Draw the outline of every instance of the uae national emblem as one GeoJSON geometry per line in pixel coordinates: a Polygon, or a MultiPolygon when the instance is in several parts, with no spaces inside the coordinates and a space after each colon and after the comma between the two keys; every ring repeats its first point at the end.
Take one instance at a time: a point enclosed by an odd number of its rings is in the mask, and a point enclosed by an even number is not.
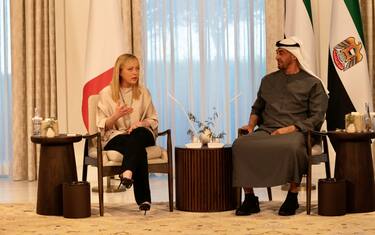
{"type": "Polygon", "coordinates": [[[348,38],[341,42],[336,45],[333,50],[333,59],[336,66],[341,70],[345,71],[361,61],[363,57],[363,56],[360,52],[362,48],[362,43],[360,42],[356,42],[355,38],[353,37],[348,37],[348,38]]]}

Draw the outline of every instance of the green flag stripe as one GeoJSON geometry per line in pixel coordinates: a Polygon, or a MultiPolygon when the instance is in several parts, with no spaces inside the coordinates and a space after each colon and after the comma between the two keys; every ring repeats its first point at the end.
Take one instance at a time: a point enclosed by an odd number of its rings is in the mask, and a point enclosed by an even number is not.
{"type": "Polygon", "coordinates": [[[360,12],[360,8],[358,0],[344,0],[345,3],[349,12],[356,27],[359,35],[361,38],[363,44],[364,44],[364,40],[361,16],[360,12]]]}
{"type": "Polygon", "coordinates": [[[313,25],[312,14],[311,5],[311,1],[309,0],[303,0],[304,4],[309,15],[310,20],[312,25],[313,25]]]}

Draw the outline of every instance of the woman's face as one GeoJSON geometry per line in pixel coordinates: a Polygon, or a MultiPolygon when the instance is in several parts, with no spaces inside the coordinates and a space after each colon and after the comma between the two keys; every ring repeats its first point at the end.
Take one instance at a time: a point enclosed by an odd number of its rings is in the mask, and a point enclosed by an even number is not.
{"type": "Polygon", "coordinates": [[[140,67],[139,69],[139,64],[138,60],[134,59],[129,59],[131,60],[126,61],[122,67],[121,70],[120,75],[121,79],[120,83],[122,87],[130,87],[136,85],[139,79],[139,73],[140,67]]]}

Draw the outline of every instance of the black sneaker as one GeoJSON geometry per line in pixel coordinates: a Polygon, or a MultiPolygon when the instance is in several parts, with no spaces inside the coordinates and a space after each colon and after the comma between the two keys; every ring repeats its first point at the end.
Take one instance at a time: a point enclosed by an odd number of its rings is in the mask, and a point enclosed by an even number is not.
{"type": "Polygon", "coordinates": [[[298,197],[298,193],[296,193],[288,192],[288,194],[284,202],[280,208],[278,214],[281,216],[286,216],[295,215],[296,210],[299,208],[298,200],[297,195],[298,197]]]}
{"type": "Polygon", "coordinates": [[[259,202],[257,197],[254,195],[249,196],[251,197],[247,196],[246,195],[245,199],[240,207],[236,210],[235,214],[238,216],[242,216],[249,215],[260,212],[259,202]]]}

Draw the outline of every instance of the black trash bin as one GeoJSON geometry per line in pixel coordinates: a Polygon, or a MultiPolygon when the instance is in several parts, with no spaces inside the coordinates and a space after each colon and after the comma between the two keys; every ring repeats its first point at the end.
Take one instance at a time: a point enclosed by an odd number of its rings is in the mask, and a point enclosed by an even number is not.
{"type": "Polygon", "coordinates": [[[342,179],[338,180],[331,178],[325,179],[319,179],[318,184],[318,214],[325,216],[335,216],[344,215],[346,212],[346,181],[342,179]]]}
{"type": "Polygon", "coordinates": [[[85,181],[77,181],[79,182],[65,183],[63,185],[63,216],[66,218],[81,218],[90,217],[91,213],[90,184],[85,181]]]}

